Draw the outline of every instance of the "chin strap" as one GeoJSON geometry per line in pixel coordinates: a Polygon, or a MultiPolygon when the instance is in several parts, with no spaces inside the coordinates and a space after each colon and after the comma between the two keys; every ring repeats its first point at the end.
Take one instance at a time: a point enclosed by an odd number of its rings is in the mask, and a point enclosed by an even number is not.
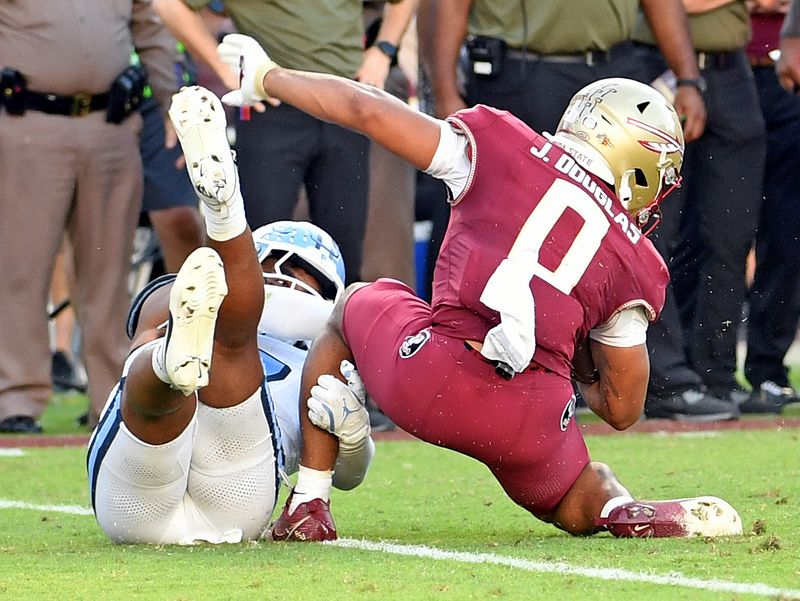
{"type": "Polygon", "coordinates": [[[633,174],[633,170],[628,170],[621,175],[618,191],[619,200],[627,210],[629,203],[634,195],[629,184],[629,179],[633,174]]]}
{"type": "Polygon", "coordinates": [[[655,203],[641,210],[636,216],[637,224],[643,235],[647,236],[654,231],[662,219],[662,215],[660,207],[655,203]]]}

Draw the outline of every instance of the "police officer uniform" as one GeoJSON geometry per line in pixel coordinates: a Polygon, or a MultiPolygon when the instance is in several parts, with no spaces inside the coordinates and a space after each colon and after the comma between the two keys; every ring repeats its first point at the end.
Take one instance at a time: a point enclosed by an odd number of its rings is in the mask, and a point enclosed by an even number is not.
{"type": "MultiPolygon", "coordinates": [[[[15,429],[33,432],[51,394],[50,355],[46,306],[52,267],[64,233],[72,246],[76,279],[72,296],[83,338],[83,361],[87,370],[92,417],[96,419],[122,367],[127,348],[124,326],[129,299],[127,285],[132,238],[138,219],[142,187],[142,171],[137,144],[141,121],[139,114],[125,115],[125,106],[110,106],[123,111],[120,123],[107,122],[112,84],[128,66],[133,46],[139,50],[158,98],[166,103],[175,87],[173,42],[153,12],[150,0],[49,2],[45,0],[0,3],[0,64],[17,84],[4,90],[5,109],[0,112],[0,242],[0,272],[3,276],[0,299],[0,421],[22,417],[15,429]]],[[[124,89],[128,82],[117,83],[124,89]]]]}

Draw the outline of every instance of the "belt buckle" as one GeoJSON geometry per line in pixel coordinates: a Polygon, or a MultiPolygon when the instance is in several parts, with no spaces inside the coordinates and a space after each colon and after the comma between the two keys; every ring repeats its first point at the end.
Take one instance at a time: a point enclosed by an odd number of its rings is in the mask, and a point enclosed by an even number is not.
{"type": "Polygon", "coordinates": [[[697,53],[698,68],[701,70],[705,70],[708,65],[708,57],[707,53],[703,52],[697,53]]]}
{"type": "Polygon", "coordinates": [[[70,112],[70,116],[84,116],[90,113],[92,95],[90,94],[79,92],[73,96],[70,112]]]}
{"type": "Polygon", "coordinates": [[[590,50],[588,50],[585,54],[585,62],[587,66],[592,67],[595,65],[594,55],[594,51],[590,50]]]}

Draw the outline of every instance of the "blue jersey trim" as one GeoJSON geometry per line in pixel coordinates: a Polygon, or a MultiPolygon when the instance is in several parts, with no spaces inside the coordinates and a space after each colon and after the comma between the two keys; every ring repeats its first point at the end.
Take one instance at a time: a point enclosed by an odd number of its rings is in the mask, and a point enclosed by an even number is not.
{"type": "Polygon", "coordinates": [[[92,506],[94,510],[97,479],[102,462],[118,432],[122,421],[121,410],[121,399],[125,378],[121,378],[112,404],[108,409],[97,427],[96,432],[90,443],[87,454],[87,471],[89,478],[89,489],[92,506]]]}

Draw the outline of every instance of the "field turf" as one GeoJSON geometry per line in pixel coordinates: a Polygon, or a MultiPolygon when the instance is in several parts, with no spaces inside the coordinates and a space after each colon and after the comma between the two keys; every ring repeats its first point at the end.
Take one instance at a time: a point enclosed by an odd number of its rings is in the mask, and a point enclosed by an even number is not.
{"type": "MultiPolygon", "coordinates": [[[[606,534],[577,539],[536,520],[510,502],[484,467],[465,457],[412,440],[379,440],[375,462],[365,484],[350,493],[334,492],[333,510],[341,540],[334,545],[294,544],[264,542],[222,546],[166,547],[117,546],[105,539],[88,508],[84,448],[77,446],[38,448],[14,445],[30,439],[0,436],[0,599],[18,600],[129,599],[134,600],[321,599],[610,599],[617,600],[701,599],[800,599],[800,430],[771,422],[769,428],[586,435],[592,456],[613,466],[621,480],[640,498],[671,498],[709,494],[723,497],[739,510],[746,532],[741,536],[718,540],[688,539],[618,540],[606,534]]],[[[43,421],[48,432],[62,434],[65,444],[84,434],[71,424],[86,402],[78,395],[57,396],[43,421]]]]}

